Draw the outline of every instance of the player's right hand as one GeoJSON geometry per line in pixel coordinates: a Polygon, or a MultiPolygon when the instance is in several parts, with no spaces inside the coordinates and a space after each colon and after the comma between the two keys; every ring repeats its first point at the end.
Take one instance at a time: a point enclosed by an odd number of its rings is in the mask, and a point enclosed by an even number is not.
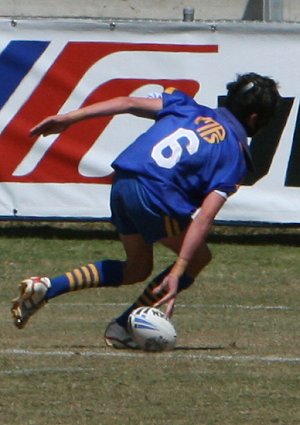
{"type": "Polygon", "coordinates": [[[168,318],[171,318],[174,311],[179,282],[179,277],[170,273],[168,276],[166,276],[162,283],[153,290],[153,294],[157,294],[163,291],[167,291],[165,295],[158,302],[154,304],[154,307],[159,307],[164,304],[166,304],[166,309],[165,313],[168,318]]]}

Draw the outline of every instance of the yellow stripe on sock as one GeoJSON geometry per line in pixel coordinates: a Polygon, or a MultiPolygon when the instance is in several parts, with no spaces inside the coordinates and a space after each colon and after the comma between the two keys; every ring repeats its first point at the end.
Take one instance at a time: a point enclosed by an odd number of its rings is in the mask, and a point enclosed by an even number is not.
{"type": "Polygon", "coordinates": [[[69,281],[70,291],[73,291],[85,288],[98,287],[100,281],[100,277],[97,269],[94,264],[88,264],[87,266],[83,266],[79,268],[75,269],[71,272],[67,272],[66,275],[69,281]]]}
{"type": "Polygon", "coordinates": [[[78,289],[89,288],[91,285],[91,279],[89,269],[86,267],[88,266],[83,266],[78,269],[81,274],[80,282],[82,279],[82,283],[79,284],[78,289]]]}
{"type": "Polygon", "coordinates": [[[88,270],[92,273],[90,274],[91,278],[91,286],[98,287],[101,282],[100,280],[100,276],[98,270],[94,264],[89,264],[87,267],[91,270],[88,270]]]}
{"type": "Polygon", "coordinates": [[[149,294],[144,294],[140,296],[137,302],[139,304],[141,303],[143,305],[152,305],[157,301],[157,297],[153,295],[154,296],[149,297],[149,294]]]}
{"type": "Polygon", "coordinates": [[[84,284],[84,280],[83,276],[81,272],[81,269],[74,269],[73,272],[75,276],[75,278],[76,284],[77,284],[75,289],[82,289],[82,288],[84,284]]]}
{"type": "Polygon", "coordinates": [[[153,281],[148,286],[143,293],[137,300],[137,304],[142,305],[147,305],[151,306],[152,305],[164,296],[167,292],[166,290],[161,291],[159,294],[153,294],[152,289],[159,285],[158,283],[153,281]]]}
{"type": "Polygon", "coordinates": [[[156,287],[161,284],[161,282],[157,282],[154,280],[152,280],[145,289],[145,292],[151,290],[151,291],[156,287]]]}
{"type": "Polygon", "coordinates": [[[67,272],[66,275],[69,281],[70,291],[72,291],[76,289],[76,284],[73,274],[71,272],[67,272]]]}

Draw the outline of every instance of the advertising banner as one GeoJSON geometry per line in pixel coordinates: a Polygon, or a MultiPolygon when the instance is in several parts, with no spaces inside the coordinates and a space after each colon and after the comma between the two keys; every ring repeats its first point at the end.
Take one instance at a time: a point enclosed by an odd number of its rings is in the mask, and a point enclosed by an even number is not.
{"type": "Polygon", "coordinates": [[[248,176],[236,194],[230,198],[217,218],[226,222],[261,224],[300,224],[300,190],[299,91],[298,78],[300,67],[299,24],[243,23],[225,22],[221,23],[177,22],[98,22],[94,20],[41,20],[0,21],[0,219],[52,219],[99,220],[110,218],[109,199],[112,170],[110,164],[120,151],[151,125],[152,121],[128,115],[100,118],[77,124],[59,135],[38,138],[29,136],[29,129],[47,116],[72,110],[82,106],[113,97],[126,95],[145,96],[171,86],[193,95],[197,102],[214,107],[221,103],[226,91],[227,82],[234,80],[237,74],[253,71],[273,78],[278,81],[283,99],[278,115],[266,130],[249,142],[255,165],[255,172],[248,176]]]}

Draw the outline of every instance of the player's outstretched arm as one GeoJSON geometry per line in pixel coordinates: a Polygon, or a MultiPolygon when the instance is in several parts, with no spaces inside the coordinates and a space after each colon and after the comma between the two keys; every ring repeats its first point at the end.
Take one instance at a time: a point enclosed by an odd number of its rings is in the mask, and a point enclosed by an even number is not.
{"type": "Polygon", "coordinates": [[[118,97],[106,101],[100,102],[63,114],[49,116],[35,126],[30,131],[30,135],[33,136],[56,134],[62,132],[75,123],[85,120],[105,116],[129,113],[138,116],[148,118],[155,119],[157,113],[162,107],[162,99],[127,97],[118,97]]]}
{"type": "Polygon", "coordinates": [[[180,277],[183,275],[197,250],[205,243],[209,232],[213,224],[215,217],[223,205],[225,201],[224,197],[215,192],[211,192],[205,199],[198,214],[191,223],[187,231],[177,259],[175,264],[168,275],[159,286],[154,289],[153,293],[160,293],[163,289],[167,291],[166,295],[155,304],[154,307],[158,307],[166,303],[166,316],[171,317],[174,309],[178,287],[180,277]]]}

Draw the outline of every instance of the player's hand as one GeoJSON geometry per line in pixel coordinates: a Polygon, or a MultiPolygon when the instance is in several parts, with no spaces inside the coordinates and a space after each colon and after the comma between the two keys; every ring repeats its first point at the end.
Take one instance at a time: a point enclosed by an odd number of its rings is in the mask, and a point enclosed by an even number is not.
{"type": "Polygon", "coordinates": [[[30,130],[30,135],[33,136],[37,136],[41,135],[46,136],[52,134],[57,134],[62,132],[67,129],[70,125],[70,123],[66,118],[64,115],[55,115],[47,118],[42,121],[30,130]]]}
{"type": "Polygon", "coordinates": [[[164,304],[167,304],[165,313],[168,318],[171,318],[174,310],[178,289],[179,279],[176,275],[168,274],[170,275],[166,276],[162,283],[152,291],[154,292],[152,293],[157,294],[167,291],[166,295],[163,296],[158,302],[154,304],[154,307],[159,307],[164,304]]]}

